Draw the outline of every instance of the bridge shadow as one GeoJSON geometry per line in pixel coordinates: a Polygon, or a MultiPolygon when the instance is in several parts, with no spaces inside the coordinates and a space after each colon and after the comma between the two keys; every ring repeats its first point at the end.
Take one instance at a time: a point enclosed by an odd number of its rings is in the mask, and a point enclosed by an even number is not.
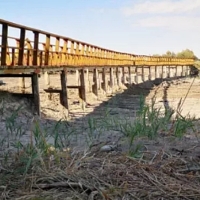
{"type": "MultiPolygon", "coordinates": [[[[95,138],[96,144],[100,143],[104,141],[104,144],[109,143],[117,142],[120,138],[119,131],[115,129],[115,127],[110,128],[110,124],[112,120],[117,120],[113,123],[117,123],[121,120],[124,120],[126,122],[127,119],[134,120],[136,113],[140,108],[140,99],[142,95],[145,99],[147,97],[155,86],[159,86],[161,83],[165,83],[164,87],[162,99],[164,107],[169,110],[168,97],[167,91],[171,83],[168,82],[178,79],[186,77],[176,77],[172,78],[164,78],[166,79],[159,78],[154,80],[148,81],[143,82],[138,84],[126,85],[127,88],[122,91],[115,94],[109,96],[107,101],[105,100],[96,106],[89,102],[88,100],[86,108],[86,112],[79,115],[81,117],[72,117],[71,120],[64,120],[62,121],[50,119],[45,119],[45,117],[41,120],[38,121],[42,129],[53,134],[59,134],[66,139],[64,146],[76,146],[77,150],[83,150],[91,141],[95,138]]],[[[22,98],[28,100],[29,104],[32,100],[31,95],[21,94],[23,95],[9,93],[15,97],[17,102],[22,99],[22,98]]],[[[30,134],[30,127],[32,122],[30,113],[27,115],[30,119],[28,123],[24,125],[30,134]]],[[[26,139],[30,141],[30,135],[26,135],[26,139]]],[[[30,109],[26,112],[31,112],[31,109],[30,109]]],[[[71,117],[73,114],[74,114],[72,109],[71,117]]],[[[53,143],[53,140],[50,139],[50,142],[53,143]]],[[[154,95],[156,97],[156,90],[154,95]]]]}

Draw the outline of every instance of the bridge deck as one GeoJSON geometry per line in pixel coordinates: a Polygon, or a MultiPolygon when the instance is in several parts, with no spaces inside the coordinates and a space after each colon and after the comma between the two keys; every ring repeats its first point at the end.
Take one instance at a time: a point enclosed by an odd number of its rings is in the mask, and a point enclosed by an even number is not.
{"type": "Polygon", "coordinates": [[[51,69],[58,70],[68,67],[72,68],[93,67],[105,67],[128,66],[181,66],[185,65],[189,66],[194,64],[194,59],[185,59],[161,57],[156,57],[132,54],[119,52],[103,48],[90,44],[59,35],[13,23],[0,19],[0,30],[2,30],[2,34],[0,36],[0,73],[13,73],[32,72],[36,69],[40,69],[44,71],[51,69]],[[16,32],[17,37],[13,37],[12,32],[16,32]]]}

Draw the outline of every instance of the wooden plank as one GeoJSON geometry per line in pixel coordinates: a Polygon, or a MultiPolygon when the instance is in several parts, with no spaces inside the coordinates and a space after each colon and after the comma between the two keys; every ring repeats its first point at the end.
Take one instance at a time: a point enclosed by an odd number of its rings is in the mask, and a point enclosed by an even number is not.
{"type": "Polygon", "coordinates": [[[47,93],[61,93],[63,91],[59,89],[53,89],[47,88],[49,89],[45,89],[43,90],[47,93]]]}
{"type": "Polygon", "coordinates": [[[34,32],[34,43],[33,58],[33,65],[36,66],[38,65],[38,53],[39,39],[39,32],[34,32]]]}
{"type": "MultiPolygon", "coordinates": [[[[63,91],[61,89],[57,89],[47,88],[49,89],[44,89],[45,92],[50,93],[60,93],[63,91]]],[[[83,87],[79,86],[67,86],[67,89],[80,89],[83,87]]]]}
{"type": "Polygon", "coordinates": [[[61,95],[62,105],[67,109],[69,108],[68,101],[67,85],[67,75],[66,77],[67,72],[66,70],[62,70],[60,77],[61,77],[61,91],[62,89],[61,95]]]}
{"type": "Polygon", "coordinates": [[[39,116],[41,116],[40,105],[40,101],[39,88],[38,75],[37,73],[33,73],[31,80],[32,80],[32,90],[33,98],[35,109],[35,110],[39,116]]]}
{"type": "Polygon", "coordinates": [[[19,67],[21,65],[23,65],[24,50],[25,40],[25,29],[22,28],[20,31],[20,35],[19,46],[19,50],[18,59],[18,63],[19,67]]]}
{"type": "Polygon", "coordinates": [[[2,44],[1,51],[1,64],[2,66],[7,64],[6,61],[7,51],[7,47],[8,31],[8,25],[3,23],[2,26],[2,37],[1,46],[2,44]]]}

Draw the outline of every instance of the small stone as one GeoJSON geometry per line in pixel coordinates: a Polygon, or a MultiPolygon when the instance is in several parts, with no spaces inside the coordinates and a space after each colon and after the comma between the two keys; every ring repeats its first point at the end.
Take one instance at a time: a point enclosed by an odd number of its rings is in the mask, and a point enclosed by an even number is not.
{"type": "Polygon", "coordinates": [[[104,152],[108,152],[113,151],[116,149],[116,145],[105,145],[101,147],[100,151],[104,152]]]}

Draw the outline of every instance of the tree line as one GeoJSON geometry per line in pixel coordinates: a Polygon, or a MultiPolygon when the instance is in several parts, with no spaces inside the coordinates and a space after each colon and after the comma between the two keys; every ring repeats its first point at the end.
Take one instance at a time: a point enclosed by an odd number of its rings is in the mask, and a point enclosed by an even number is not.
{"type": "Polygon", "coordinates": [[[186,49],[184,50],[180,51],[182,52],[175,53],[171,51],[167,51],[166,53],[161,55],[157,54],[152,55],[154,56],[160,56],[167,57],[182,58],[195,58],[193,59],[198,60],[198,58],[194,53],[192,50],[186,49]]]}

